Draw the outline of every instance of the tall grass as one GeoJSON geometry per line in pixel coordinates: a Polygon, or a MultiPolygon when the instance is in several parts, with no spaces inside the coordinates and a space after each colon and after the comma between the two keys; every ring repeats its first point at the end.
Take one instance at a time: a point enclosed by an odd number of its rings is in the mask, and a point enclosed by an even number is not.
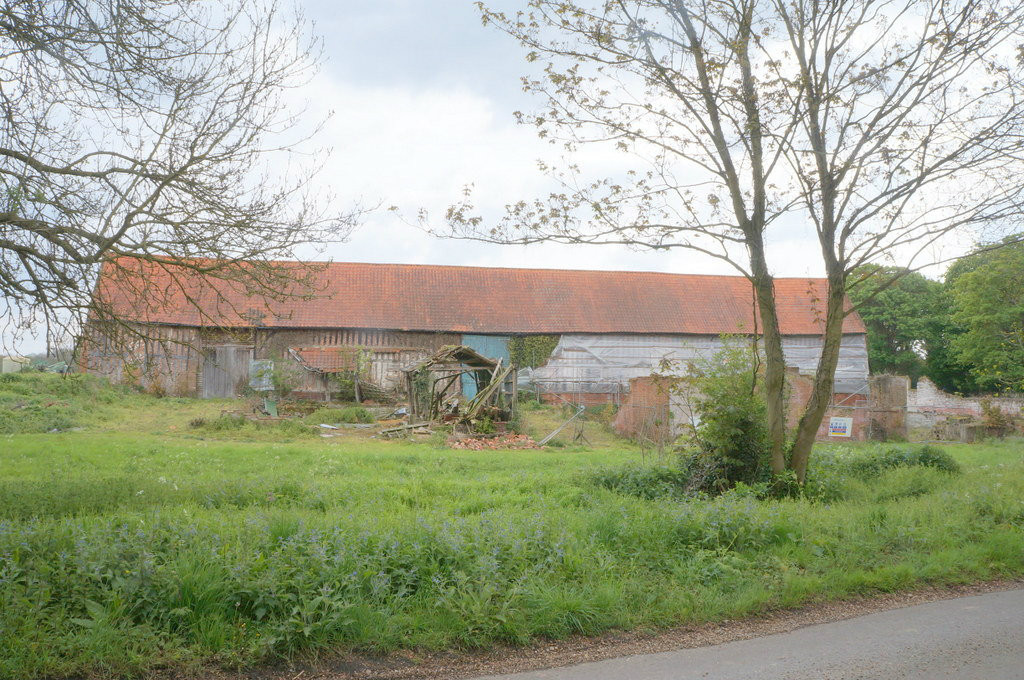
{"type": "Polygon", "coordinates": [[[384,651],[402,648],[462,649],[616,629],[672,625],[734,617],[823,598],[1024,573],[1024,459],[1020,441],[952,449],[961,474],[919,464],[863,466],[876,449],[820,453],[817,474],[840,492],[799,499],[761,500],[749,486],[703,501],[672,493],[643,496],[598,482],[597,471],[621,469],[633,455],[614,450],[483,452],[437,450],[424,444],[323,440],[266,443],[195,439],[187,429],[177,435],[86,431],[0,437],[0,678],[132,675],[160,666],[208,663],[236,667],[271,659],[338,649],[384,651]]]}
{"type": "MultiPolygon", "coordinates": [[[[276,445],[130,442],[101,453],[102,439],[70,434],[84,445],[71,465],[82,472],[76,481],[44,473],[61,454],[12,436],[14,470],[0,494],[0,676],[27,677],[69,673],[138,672],[154,664],[200,659],[233,665],[339,647],[380,651],[403,647],[462,648],[639,626],[664,625],[738,616],[771,606],[875,590],[894,590],[921,581],[946,582],[1024,572],[1024,468],[1019,451],[1008,445],[988,449],[988,467],[973,464],[959,477],[931,468],[901,466],[849,481],[845,501],[761,501],[740,490],[709,501],[637,497],[595,485],[580,453],[516,453],[513,462],[478,453],[445,453],[415,445],[344,450],[276,445]]],[[[596,454],[607,464],[614,454],[596,454]]]]}
{"type": "Polygon", "coordinates": [[[80,375],[63,376],[43,373],[9,373],[0,375],[0,435],[18,433],[39,433],[71,429],[79,425],[83,414],[111,403],[123,396],[123,392],[92,376],[80,375]]]}

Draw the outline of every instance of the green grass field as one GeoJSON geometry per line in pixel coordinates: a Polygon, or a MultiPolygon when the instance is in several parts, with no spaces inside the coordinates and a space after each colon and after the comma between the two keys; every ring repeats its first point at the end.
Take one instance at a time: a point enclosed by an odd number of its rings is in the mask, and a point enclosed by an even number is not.
{"type": "MultiPolygon", "coordinates": [[[[617,629],[652,628],[735,617],[825,598],[1024,574],[1024,446],[1020,440],[945,447],[964,468],[960,475],[915,465],[872,470],[850,464],[872,454],[872,447],[817,452],[817,499],[761,500],[744,490],[705,500],[654,494],[649,499],[599,484],[602,473],[641,463],[638,451],[591,424],[598,447],[505,452],[452,451],[431,442],[383,442],[360,433],[322,440],[312,426],[217,426],[220,411],[239,404],[156,398],[105,387],[93,381],[37,377],[0,382],[0,678],[138,675],[156,667],[198,665],[248,666],[278,657],[356,649],[375,652],[404,648],[471,648],[617,629]]],[[[541,410],[542,426],[558,418],[541,410]]]]}

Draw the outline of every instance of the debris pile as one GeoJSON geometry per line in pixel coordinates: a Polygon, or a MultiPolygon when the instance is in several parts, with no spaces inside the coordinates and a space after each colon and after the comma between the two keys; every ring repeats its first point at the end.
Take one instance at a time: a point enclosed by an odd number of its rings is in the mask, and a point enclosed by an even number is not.
{"type": "Polygon", "coordinates": [[[453,439],[448,444],[454,449],[476,450],[521,449],[539,449],[540,447],[530,436],[522,434],[507,433],[492,437],[453,439]]]}

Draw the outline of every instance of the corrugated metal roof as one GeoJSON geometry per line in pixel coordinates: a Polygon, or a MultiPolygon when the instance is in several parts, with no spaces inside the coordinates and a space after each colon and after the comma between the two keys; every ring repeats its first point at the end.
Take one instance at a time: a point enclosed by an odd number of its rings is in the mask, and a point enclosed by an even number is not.
{"type": "MultiPolygon", "coordinates": [[[[359,328],[499,334],[615,333],[723,334],[752,332],[756,328],[751,285],[745,277],[617,271],[598,271],[356,263],[331,263],[316,271],[314,288],[285,300],[268,299],[246,292],[240,285],[189,274],[172,275],[165,265],[119,260],[118,267],[105,265],[97,293],[122,318],[144,322],[198,326],[244,327],[254,325],[288,328],[359,328]]],[[[788,335],[817,335],[822,332],[827,284],[823,279],[787,278],[775,280],[781,331],[788,335]]],[[[864,325],[854,313],[844,321],[844,333],[865,333],[864,325]]]]}

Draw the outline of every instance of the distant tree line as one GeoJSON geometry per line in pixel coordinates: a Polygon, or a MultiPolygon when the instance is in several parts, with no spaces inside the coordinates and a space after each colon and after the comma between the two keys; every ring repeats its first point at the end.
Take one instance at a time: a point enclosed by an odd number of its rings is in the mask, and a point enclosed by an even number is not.
{"type": "Polygon", "coordinates": [[[945,391],[967,394],[1008,391],[1024,392],[1024,237],[1023,233],[1008,237],[999,243],[984,245],[954,263],[947,272],[943,281],[932,280],[919,273],[898,268],[870,265],[858,268],[850,295],[868,329],[868,347],[870,370],[874,373],[894,373],[908,375],[914,381],[925,375],[945,391]]]}

